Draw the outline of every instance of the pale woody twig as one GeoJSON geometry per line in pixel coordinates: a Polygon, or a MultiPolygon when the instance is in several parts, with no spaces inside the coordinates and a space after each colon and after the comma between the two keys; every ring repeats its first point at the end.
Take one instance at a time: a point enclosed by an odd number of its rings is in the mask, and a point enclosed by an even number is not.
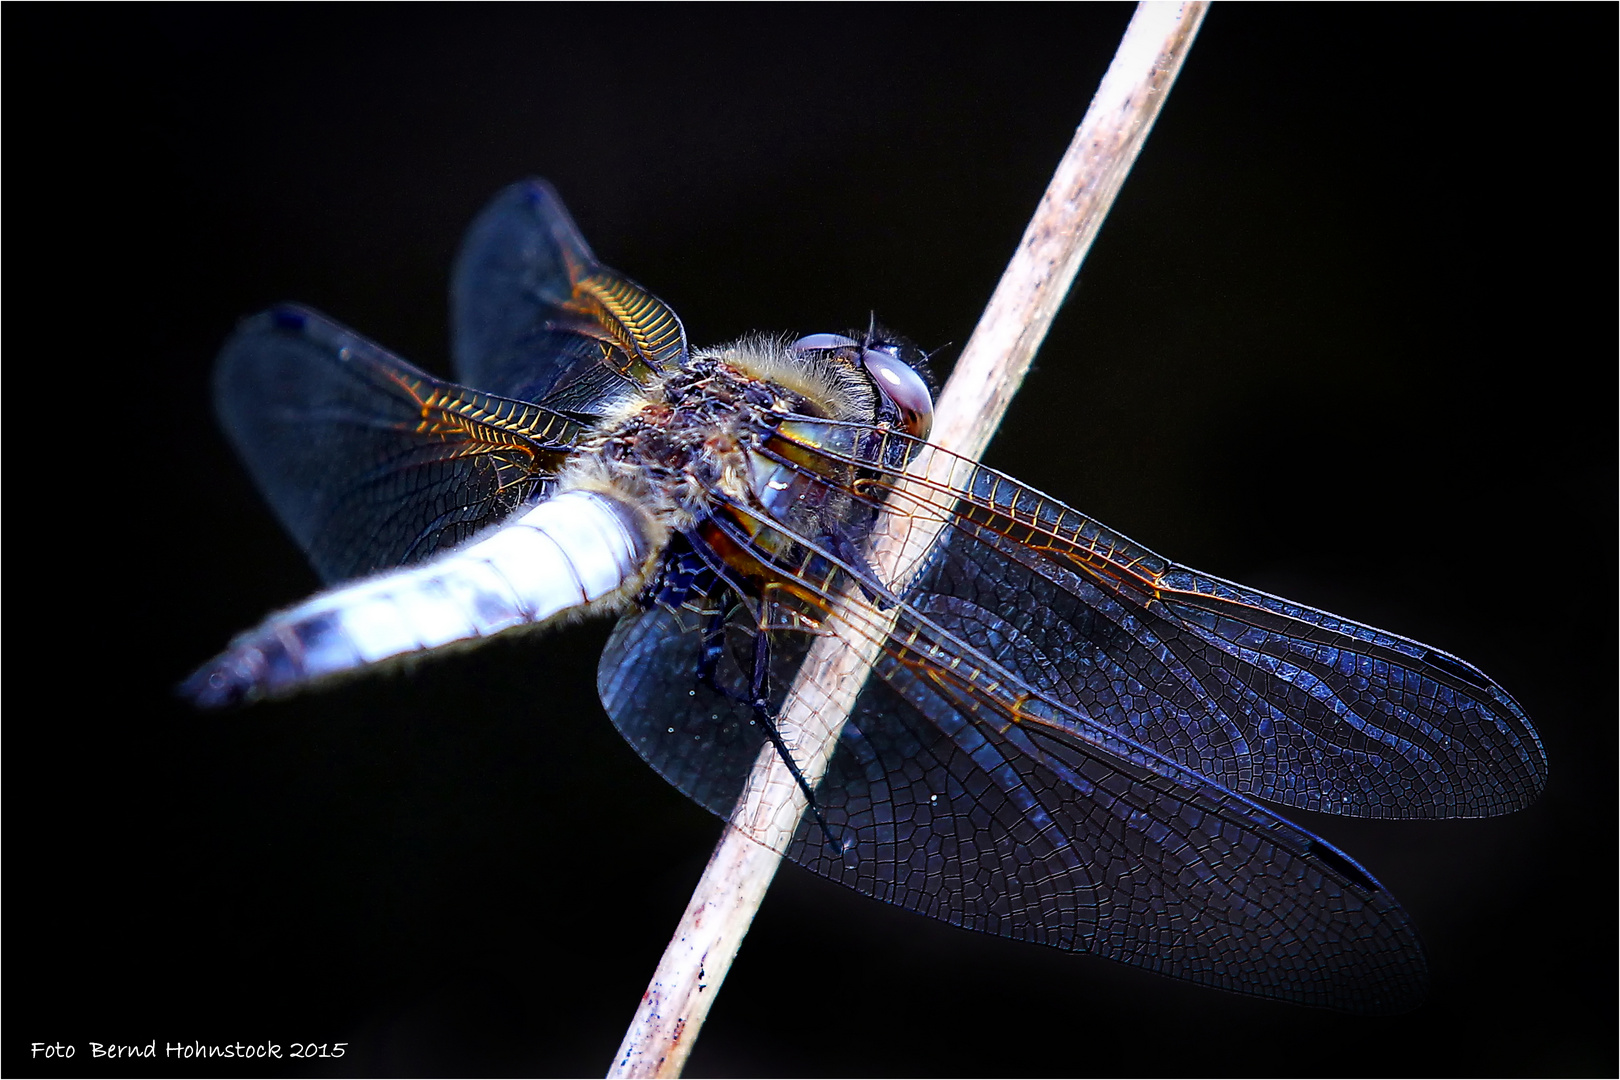
{"type": "MultiPolygon", "coordinates": [[[[987,446],[1138,152],[1194,38],[1207,3],[1140,3],[1093,101],[937,404],[931,442],[974,460],[987,446]]],[[[609,1076],[678,1076],[721,982],[807,806],[802,791],[768,743],[647,990],[609,1076]]],[[[808,782],[818,783],[888,627],[872,627],[874,609],[851,596],[849,605],[836,604],[786,697],[778,724],[808,782]]],[[[902,582],[937,537],[941,525],[886,512],[875,529],[868,560],[882,580],[902,582]]],[[[923,455],[911,468],[929,469],[928,479],[945,482],[954,459],[948,455],[923,455]]]]}

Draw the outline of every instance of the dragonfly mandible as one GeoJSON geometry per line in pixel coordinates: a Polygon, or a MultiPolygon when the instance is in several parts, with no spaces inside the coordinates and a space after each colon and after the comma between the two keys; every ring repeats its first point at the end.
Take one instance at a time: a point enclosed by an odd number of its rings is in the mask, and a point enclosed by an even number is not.
{"type": "Polygon", "coordinates": [[[714,348],[690,348],[680,318],[647,290],[598,262],[549,185],[530,180],[505,189],[471,226],[452,275],[452,383],[432,376],[307,308],[279,307],[244,321],[220,354],[215,399],[226,431],[273,508],[330,588],[245,632],[181,688],[203,707],[276,696],[399,658],[600,613],[620,616],[598,667],[600,699],[623,736],[660,775],[711,812],[728,817],[763,746],[796,763],[775,725],[784,693],[817,633],[872,638],[878,659],[822,780],[783,854],[813,871],[887,902],[967,928],[1108,958],[1229,991],[1360,1013],[1400,1012],[1422,1001],[1427,968],[1411,918],[1366,868],[1262,803],[1369,818],[1485,817],[1526,807],[1545,786],[1546,754],[1521,707],[1470,664],[1430,646],[1185,568],[1007,476],[927,444],[931,377],[917,348],[885,330],[752,337],[714,348]],[[941,529],[923,564],[904,580],[882,580],[862,551],[879,514],[941,529]],[[853,597],[854,617],[828,618],[838,599],[853,597]]]}

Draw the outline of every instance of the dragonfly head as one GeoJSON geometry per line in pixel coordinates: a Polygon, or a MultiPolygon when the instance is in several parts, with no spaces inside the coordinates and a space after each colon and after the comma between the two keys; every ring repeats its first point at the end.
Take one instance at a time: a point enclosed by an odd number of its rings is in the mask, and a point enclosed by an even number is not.
{"type": "Polygon", "coordinates": [[[926,359],[910,342],[878,335],[875,329],[866,332],[860,341],[844,335],[828,333],[805,335],[789,345],[789,352],[802,360],[821,359],[859,369],[866,375],[877,395],[875,422],[888,424],[919,439],[927,439],[933,416],[933,400],[927,376],[926,359]]]}

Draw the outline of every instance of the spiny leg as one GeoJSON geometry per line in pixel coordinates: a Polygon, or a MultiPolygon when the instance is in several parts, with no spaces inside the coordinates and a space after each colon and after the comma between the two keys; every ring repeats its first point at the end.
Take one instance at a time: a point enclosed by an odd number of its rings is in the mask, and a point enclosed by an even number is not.
{"type": "Polygon", "coordinates": [[[722,567],[705,562],[708,567],[732,592],[738,603],[753,615],[756,627],[752,677],[748,699],[723,685],[719,673],[719,665],[726,648],[726,628],[733,610],[732,603],[722,602],[719,608],[711,613],[702,633],[700,658],[694,676],[699,683],[720,696],[747,706],[755,713],[756,719],[807,800],[810,809],[830,846],[841,853],[847,850],[834,836],[810,786],[795,761],[777,726],[777,717],[771,709],[769,685],[770,651],[764,611],[754,607],[722,567]]]}
{"type": "Polygon", "coordinates": [[[808,805],[823,833],[829,846],[841,853],[845,850],[844,846],[837,840],[824,816],[814,793],[795,761],[777,726],[777,718],[770,706],[769,674],[770,652],[768,634],[762,625],[756,633],[751,684],[751,706],[772,745],[808,801],[808,805]]]}

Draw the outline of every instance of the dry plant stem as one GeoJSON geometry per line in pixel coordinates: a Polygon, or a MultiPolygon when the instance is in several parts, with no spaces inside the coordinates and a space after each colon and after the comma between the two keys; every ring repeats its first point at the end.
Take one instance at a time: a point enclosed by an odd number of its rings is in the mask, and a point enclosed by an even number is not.
{"type": "MultiPolygon", "coordinates": [[[[1207,3],[1140,3],[1107,73],[937,404],[931,442],[975,460],[988,445],[1146,136],[1193,40],[1207,3]]],[[[652,980],[608,1074],[613,1077],[678,1076],[711,1003],[808,803],[774,749],[768,743],[652,980]]],[[[818,783],[894,614],[877,616],[889,625],[874,625],[874,609],[854,596],[834,606],[784,702],[778,726],[808,782],[818,783]]],[[[886,581],[903,582],[937,537],[941,525],[885,513],[874,530],[868,557],[872,568],[886,581]]],[[[924,454],[913,465],[935,482],[950,480],[951,458],[924,454]]],[[[887,504],[904,502],[902,488],[887,504]]]]}

